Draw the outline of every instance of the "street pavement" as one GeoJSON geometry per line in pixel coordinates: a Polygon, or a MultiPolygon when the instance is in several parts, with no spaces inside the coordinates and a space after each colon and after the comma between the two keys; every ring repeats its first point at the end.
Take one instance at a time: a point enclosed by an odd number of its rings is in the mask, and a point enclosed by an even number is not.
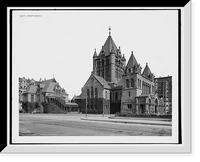
{"type": "Polygon", "coordinates": [[[19,135],[22,136],[172,136],[172,129],[169,121],[150,120],[144,119],[145,120],[139,119],[132,119],[126,118],[128,119],[117,118],[112,115],[104,115],[104,117],[101,115],[96,115],[88,114],[86,118],[85,114],[70,113],[68,114],[19,114],[19,135]]]}

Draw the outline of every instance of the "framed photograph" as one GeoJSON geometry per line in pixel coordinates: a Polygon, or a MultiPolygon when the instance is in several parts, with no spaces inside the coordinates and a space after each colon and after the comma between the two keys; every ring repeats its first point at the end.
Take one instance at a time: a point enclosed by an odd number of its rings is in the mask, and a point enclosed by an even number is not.
{"type": "Polygon", "coordinates": [[[191,1],[173,5],[167,3],[165,4],[139,5],[123,7],[21,7],[7,7],[7,98],[6,145],[2,151],[4,153],[191,153],[191,33],[191,1]]]}

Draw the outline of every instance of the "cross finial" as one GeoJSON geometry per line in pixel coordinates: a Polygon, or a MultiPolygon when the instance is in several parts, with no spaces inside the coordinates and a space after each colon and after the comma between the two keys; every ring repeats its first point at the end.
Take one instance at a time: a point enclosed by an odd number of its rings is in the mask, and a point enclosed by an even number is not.
{"type": "Polygon", "coordinates": [[[109,37],[111,34],[111,27],[109,25],[109,37]]]}

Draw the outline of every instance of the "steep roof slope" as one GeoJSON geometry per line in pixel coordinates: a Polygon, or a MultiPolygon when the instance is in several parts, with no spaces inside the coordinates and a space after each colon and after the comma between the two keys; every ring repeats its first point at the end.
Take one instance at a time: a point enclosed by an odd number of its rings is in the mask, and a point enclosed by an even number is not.
{"type": "Polygon", "coordinates": [[[35,94],[37,90],[37,86],[33,85],[30,85],[25,92],[26,93],[28,93],[35,94]]]}
{"type": "Polygon", "coordinates": [[[147,63],[145,67],[145,68],[142,74],[144,76],[149,78],[150,74],[151,76],[151,71],[147,63]]]}
{"type": "Polygon", "coordinates": [[[111,88],[108,84],[102,77],[94,75],[95,74],[91,74],[100,82],[100,84],[104,86],[104,88],[110,89],[111,88]]]}
{"type": "Polygon", "coordinates": [[[134,55],[132,54],[134,53],[132,53],[127,64],[126,68],[130,68],[134,67],[134,65],[138,64],[138,63],[134,55]]]}
{"type": "Polygon", "coordinates": [[[49,92],[53,93],[55,91],[53,90],[56,84],[58,84],[54,78],[52,79],[46,80],[41,83],[42,84],[44,84],[44,88],[43,88],[42,92],[49,92]]]}
{"type": "Polygon", "coordinates": [[[111,36],[109,35],[106,41],[102,47],[102,49],[100,52],[100,54],[99,52],[100,55],[102,50],[105,52],[105,55],[109,55],[112,50],[116,55],[117,51],[117,47],[111,36]]]}

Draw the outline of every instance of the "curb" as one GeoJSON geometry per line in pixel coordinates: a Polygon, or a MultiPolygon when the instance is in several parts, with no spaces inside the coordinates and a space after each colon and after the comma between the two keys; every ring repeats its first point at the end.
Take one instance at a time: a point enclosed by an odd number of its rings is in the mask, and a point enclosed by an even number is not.
{"type": "Polygon", "coordinates": [[[91,119],[81,118],[81,120],[95,121],[104,122],[118,123],[131,124],[137,124],[152,125],[157,125],[168,126],[172,126],[172,124],[168,124],[156,123],[150,123],[140,122],[126,121],[117,121],[107,120],[103,120],[91,119]]]}
{"type": "MultiPolygon", "coordinates": [[[[136,118],[138,117],[134,118],[134,120],[142,120],[140,119],[145,120],[149,121],[147,120],[159,121],[163,121],[170,122],[173,120],[169,119],[163,119],[149,118],[136,118]]],[[[133,118],[129,117],[107,117],[110,119],[120,119],[133,120],[133,118]]]]}

